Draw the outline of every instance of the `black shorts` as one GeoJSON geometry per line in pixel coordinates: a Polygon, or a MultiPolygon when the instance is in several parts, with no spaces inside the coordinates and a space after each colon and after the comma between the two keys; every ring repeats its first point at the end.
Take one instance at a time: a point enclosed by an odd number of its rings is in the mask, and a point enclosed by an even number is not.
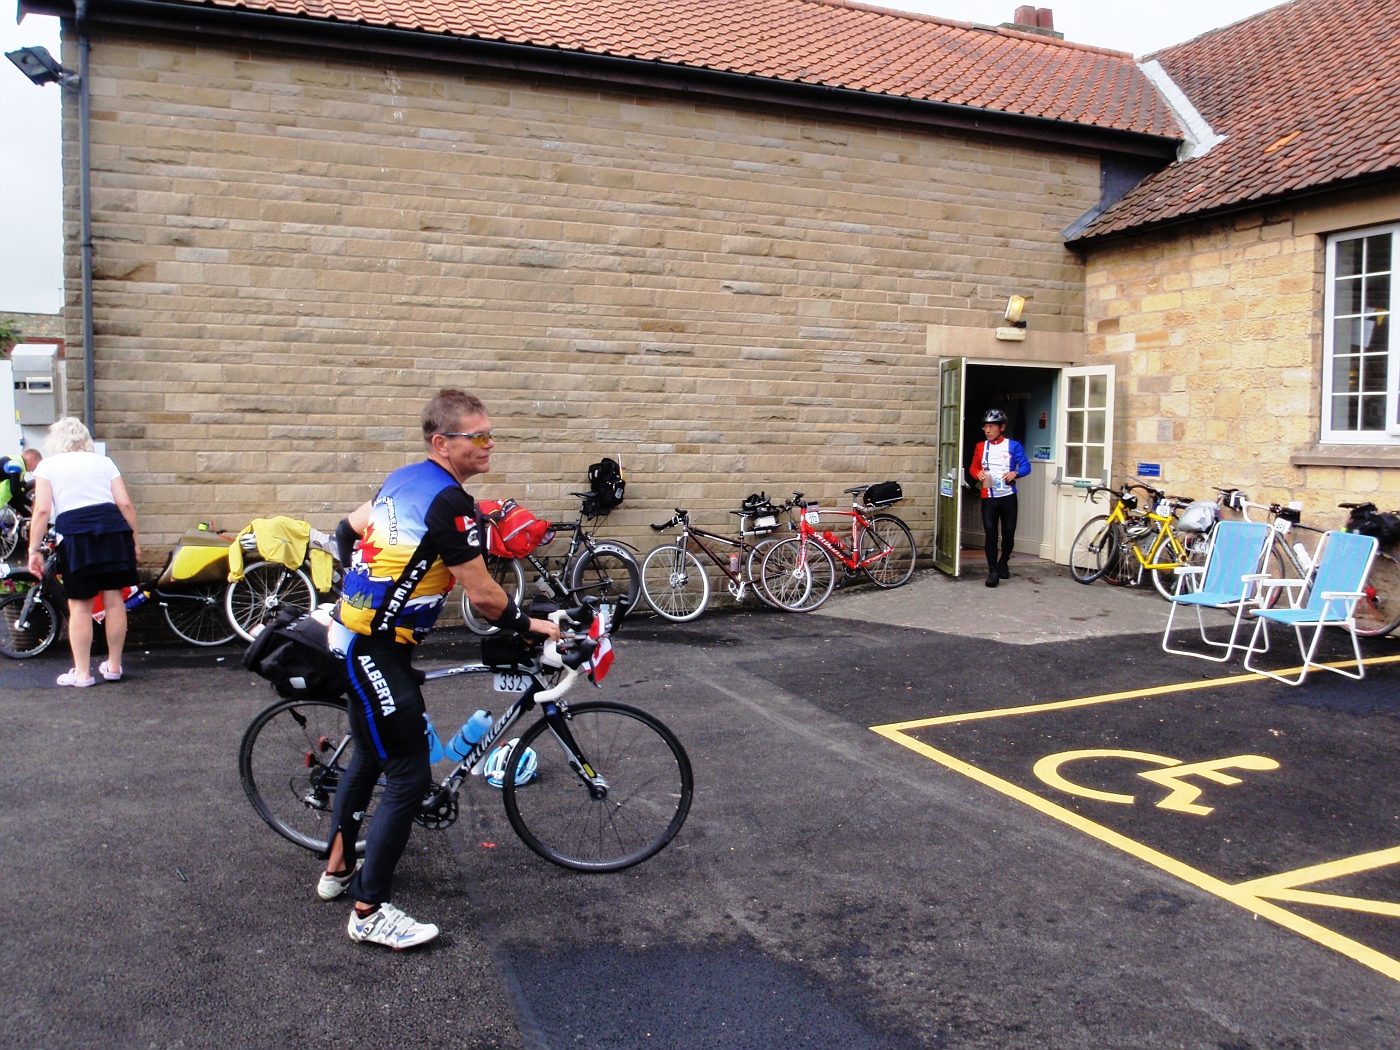
{"type": "Polygon", "coordinates": [[[411,670],[410,661],[414,645],[356,634],[345,657],[350,683],[348,714],[357,737],[371,741],[380,759],[405,757],[428,751],[426,708],[418,683],[411,670]]]}
{"type": "Polygon", "coordinates": [[[139,585],[139,576],[135,568],[113,571],[82,572],[63,575],[61,582],[66,599],[79,601],[94,599],[100,592],[111,591],[120,591],[125,588],[139,585]]]}

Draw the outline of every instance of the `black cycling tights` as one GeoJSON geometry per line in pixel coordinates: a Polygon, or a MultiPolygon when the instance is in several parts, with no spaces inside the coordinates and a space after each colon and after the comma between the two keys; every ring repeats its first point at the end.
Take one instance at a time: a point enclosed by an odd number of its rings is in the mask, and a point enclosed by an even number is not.
{"type": "Polygon", "coordinates": [[[980,502],[985,535],[985,552],[989,570],[995,572],[999,566],[1005,568],[1009,561],[1014,545],[1017,522],[1017,495],[1013,493],[1006,496],[994,498],[984,496],[980,502]],[[998,522],[1001,529],[1001,557],[998,561],[998,522]]]}

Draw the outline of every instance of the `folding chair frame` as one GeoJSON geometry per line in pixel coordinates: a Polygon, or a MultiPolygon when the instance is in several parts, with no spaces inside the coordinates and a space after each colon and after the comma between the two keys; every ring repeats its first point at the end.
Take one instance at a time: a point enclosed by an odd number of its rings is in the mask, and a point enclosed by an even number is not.
{"type": "MultiPolygon", "coordinates": [[[[1183,655],[1212,662],[1224,662],[1229,660],[1236,649],[1247,652],[1253,644],[1253,637],[1248,645],[1237,640],[1246,610],[1257,607],[1260,599],[1249,595],[1250,585],[1271,579],[1266,573],[1255,573],[1241,576],[1241,598],[1235,601],[1209,606],[1213,610],[1227,612],[1233,608],[1235,612],[1228,641],[1214,641],[1207,636],[1203,615],[1204,606],[1194,604],[1201,641],[1206,645],[1227,650],[1222,655],[1216,656],[1188,650],[1171,648],[1168,644],[1176,610],[1183,603],[1171,602],[1171,609],[1162,642],[1163,651],[1176,655],[1183,655]]],[[[1178,567],[1175,571],[1178,576],[1204,574],[1205,568],[1198,566],[1178,567]]],[[[1263,651],[1268,651],[1268,637],[1265,633],[1263,651]]],[[[1185,580],[1179,580],[1177,591],[1178,595],[1185,580]]]]}

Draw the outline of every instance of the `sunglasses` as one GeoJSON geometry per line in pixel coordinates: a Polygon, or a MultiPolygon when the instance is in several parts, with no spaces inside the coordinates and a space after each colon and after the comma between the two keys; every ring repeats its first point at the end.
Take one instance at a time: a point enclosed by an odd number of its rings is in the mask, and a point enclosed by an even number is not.
{"type": "Polygon", "coordinates": [[[446,432],[439,435],[447,438],[464,437],[473,445],[478,448],[486,448],[493,440],[493,430],[469,433],[453,432],[446,432]]]}

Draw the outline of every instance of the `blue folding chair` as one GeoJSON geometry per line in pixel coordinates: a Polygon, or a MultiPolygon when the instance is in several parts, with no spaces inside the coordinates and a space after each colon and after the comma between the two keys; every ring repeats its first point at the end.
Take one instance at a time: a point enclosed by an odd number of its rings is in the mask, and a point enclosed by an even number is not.
{"type": "Polygon", "coordinates": [[[1355,627],[1354,610],[1357,601],[1364,596],[1363,588],[1378,549],[1376,538],[1352,533],[1330,531],[1325,533],[1315,556],[1313,569],[1306,580],[1262,580],[1259,587],[1266,590],[1288,587],[1291,607],[1252,610],[1257,622],[1243,665],[1248,669],[1289,685],[1301,685],[1311,668],[1324,668],[1356,680],[1364,679],[1365,671],[1355,627]],[[1297,678],[1292,679],[1252,666],[1250,661],[1256,651],[1266,651],[1269,622],[1294,628],[1304,663],[1297,678]],[[1356,661],[1356,673],[1314,661],[1324,627],[1341,627],[1350,634],[1356,661]],[[1305,626],[1314,628],[1311,642],[1305,644],[1303,633],[1305,626]],[[1256,650],[1255,642],[1262,631],[1265,641],[1264,650],[1256,650]]]}
{"type": "Polygon", "coordinates": [[[1268,576],[1258,572],[1268,551],[1272,530],[1268,524],[1237,521],[1221,521],[1214,528],[1204,566],[1177,567],[1177,589],[1171,600],[1171,609],[1162,642],[1163,651],[1218,662],[1227,661],[1237,648],[1244,649],[1243,643],[1237,642],[1246,609],[1257,604],[1257,584],[1268,576]],[[1219,656],[1171,647],[1169,643],[1176,610],[1184,606],[1195,607],[1201,639],[1205,645],[1225,649],[1219,656]],[[1214,641],[1207,636],[1203,615],[1204,608],[1235,613],[1228,641],[1214,641]],[[1197,580],[1194,590],[1186,590],[1187,584],[1197,580]]]}

